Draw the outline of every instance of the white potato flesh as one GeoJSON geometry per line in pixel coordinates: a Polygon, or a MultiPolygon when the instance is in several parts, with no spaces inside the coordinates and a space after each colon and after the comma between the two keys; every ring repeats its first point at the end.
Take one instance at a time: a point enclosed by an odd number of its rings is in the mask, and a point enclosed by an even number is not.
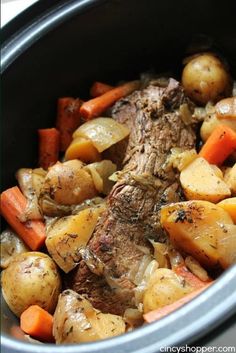
{"type": "Polygon", "coordinates": [[[181,298],[192,291],[193,289],[191,286],[187,285],[183,278],[179,276],[169,269],[157,269],[152,275],[148,283],[147,289],[144,294],[143,303],[144,309],[144,313],[157,309],[170,304],[181,298]]]}
{"type": "Polygon", "coordinates": [[[225,183],[227,184],[231,191],[233,196],[236,196],[236,162],[232,168],[229,168],[225,171],[224,178],[225,183]]]}
{"type": "Polygon", "coordinates": [[[90,207],[79,212],[78,214],[60,218],[59,220],[52,224],[52,225],[47,232],[46,245],[49,253],[53,259],[62,270],[67,273],[73,269],[78,263],[81,257],[79,250],[86,246],[96,226],[98,218],[104,211],[106,207],[105,202],[95,207],[90,207]]]}
{"type": "Polygon", "coordinates": [[[224,230],[220,235],[217,240],[217,246],[219,253],[219,261],[223,268],[226,268],[236,263],[236,225],[224,225],[224,230]]]}
{"type": "Polygon", "coordinates": [[[171,241],[177,249],[179,249],[191,255],[199,261],[201,265],[208,267],[214,267],[218,265],[220,256],[218,246],[218,240],[225,236],[225,226],[234,224],[229,214],[222,207],[206,201],[195,200],[197,201],[193,201],[181,202],[164,206],[161,210],[161,224],[169,235],[171,241]]]}
{"type": "Polygon", "coordinates": [[[180,183],[183,188],[185,195],[188,200],[204,200],[216,203],[225,198],[230,196],[231,194],[230,188],[228,186],[222,179],[222,175],[220,174],[221,177],[217,176],[216,171],[219,176],[218,170],[214,168],[203,158],[200,157],[196,159],[184,169],[182,171],[180,175],[180,183]]]}

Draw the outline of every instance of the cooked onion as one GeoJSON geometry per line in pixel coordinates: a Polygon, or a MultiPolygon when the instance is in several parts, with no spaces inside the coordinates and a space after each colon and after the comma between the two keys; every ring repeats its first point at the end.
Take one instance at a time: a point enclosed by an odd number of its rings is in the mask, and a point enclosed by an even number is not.
{"type": "Polygon", "coordinates": [[[184,260],[182,256],[178,251],[173,248],[171,248],[170,250],[169,248],[168,254],[171,265],[171,267],[179,266],[180,265],[184,265],[184,260]]]}
{"type": "Polygon", "coordinates": [[[168,253],[168,244],[165,243],[155,242],[152,240],[150,240],[154,248],[154,257],[157,262],[158,262],[159,268],[169,268],[168,253]]]}
{"type": "Polygon", "coordinates": [[[142,312],[141,312],[137,309],[133,308],[129,308],[125,310],[123,317],[125,321],[129,326],[130,329],[140,326],[143,322],[143,317],[142,312]]]}
{"type": "Polygon", "coordinates": [[[173,167],[178,169],[180,172],[190,164],[193,160],[197,158],[197,153],[195,149],[188,150],[184,150],[180,148],[172,148],[171,150],[171,154],[169,158],[169,162],[171,163],[173,167]]]}
{"type": "Polygon", "coordinates": [[[192,114],[189,108],[189,105],[186,103],[180,105],[179,110],[180,116],[185,125],[189,125],[193,123],[193,119],[192,114]]]}
{"type": "Polygon", "coordinates": [[[187,268],[195,275],[200,279],[203,281],[207,281],[209,278],[209,277],[205,269],[201,266],[199,262],[191,256],[187,256],[185,259],[185,263],[187,268]]]}
{"type": "Polygon", "coordinates": [[[87,122],[82,125],[74,132],[73,137],[74,138],[81,136],[90,139],[99,152],[102,152],[107,149],[114,144],[122,140],[129,135],[129,130],[126,126],[119,123],[112,118],[108,118],[100,117],[101,118],[94,119],[87,122]]]}
{"type": "Polygon", "coordinates": [[[16,176],[17,179],[22,192],[27,199],[27,206],[26,210],[22,216],[20,221],[24,222],[31,219],[31,220],[35,219],[36,220],[43,219],[42,213],[38,203],[38,199],[33,183],[33,170],[28,168],[22,168],[17,171],[16,176]]]}
{"type": "Polygon", "coordinates": [[[92,163],[86,166],[85,168],[90,172],[94,182],[94,184],[97,190],[101,193],[108,195],[114,183],[108,178],[116,172],[116,165],[109,160],[102,160],[104,161],[92,163]]]}
{"type": "Polygon", "coordinates": [[[141,268],[140,275],[140,280],[139,284],[135,289],[135,303],[138,308],[141,303],[142,303],[144,292],[146,290],[148,282],[150,279],[152,275],[158,267],[158,264],[156,260],[154,260],[150,261],[148,265],[146,267],[144,272],[143,269],[144,265],[145,267],[145,261],[146,263],[147,259],[146,257],[144,260],[143,258],[143,263],[141,263],[140,268],[141,268]],[[142,276],[141,274],[142,272],[142,276]]]}
{"type": "Polygon", "coordinates": [[[12,258],[16,255],[29,251],[29,249],[26,245],[12,230],[8,229],[5,229],[1,234],[1,255],[0,260],[1,268],[6,268],[9,264],[12,258]]]}

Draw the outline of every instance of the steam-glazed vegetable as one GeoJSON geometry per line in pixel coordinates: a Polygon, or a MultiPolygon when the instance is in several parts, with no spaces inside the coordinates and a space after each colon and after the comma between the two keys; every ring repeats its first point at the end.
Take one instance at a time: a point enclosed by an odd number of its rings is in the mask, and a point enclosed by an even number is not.
{"type": "Polygon", "coordinates": [[[26,245],[12,230],[8,229],[5,229],[1,234],[1,259],[0,257],[1,263],[1,268],[6,268],[9,264],[12,258],[17,255],[21,253],[25,253],[25,252],[29,251],[29,249],[26,245]]]}
{"type": "Polygon", "coordinates": [[[53,334],[57,343],[70,343],[89,342],[116,336],[125,332],[125,324],[123,319],[119,316],[110,314],[106,314],[94,309],[88,300],[71,290],[66,290],[60,295],[54,316],[53,329],[53,334]]]}
{"type": "Polygon", "coordinates": [[[73,135],[73,139],[80,136],[91,140],[93,144],[100,153],[107,149],[114,144],[122,140],[129,135],[129,130],[126,126],[119,123],[111,118],[105,118],[101,117],[101,118],[94,119],[85,123],[78,128],[73,135]]]}
{"type": "Polygon", "coordinates": [[[226,118],[220,118],[222,119],[217,118],[216,114],[211,114],[213,115],[208,115],[207,117],[204,121],[201,127],[200,132],[202,140],[205,142],[209,137],[213,131],[217,126],[222,125],[222,124],[227,126],[234,130],[236,133],[236,119],[226,118]]]}
{"type": "Polygon", "coordinates": [[[18,316],[20,316],[22,312],[30,306],[36,304],[50,312],[54,311],[61,288],[61,280],[56,266],[52,259],[46,254],[39,252],[28,252],[26,253],[20,254],[13,258],[8,267],[2,273],[2,288],[3,296],[11,310],[18,316]]]}
{"type": "Polygon", "coordinates": [[[218,264],[220,256],[218,246],[218,240],[224,238],[225,234],[225,227],[233,224],[231,217],[223,208],[206,201],[187,201],[168,205],[163,207],[161,211],[161,223],[169,235],[171,240],[175,246],[196,258],[203,266],[212,267],[216,266],[218,264]]]}
{"type": "Polygon", "coordinates": [[[27,199],[27,208],[24,214],[25,216],[24,222],[25,221],[29,219],[42,219],[42,213],[38,203],[38,199],[35,188],[34,189],[34,184],[38,179],[38,174],[33,180],[33,170],[28,168],[22,168],[17,171],[16,175],[20,188],[27,199]],[[34,183],[33,182],[34,179],[34,183]]]}
{"type": "Polygon", "coordinates": [[[222,119],[228,118],[233,120],[236,119],[236,97],[230,97],[232,98],[227,98],[222,100],[216,104],[216,112],[217,118],[222,119]]]}
{"type": "Polygon", "coordinates": [[[116,172],[116,165],[110,161],[108,160],[103,160],[103,161],[90,164],[86,166],[86,169],[91,173],[94,183],[95,186],[98,191],[99,192],[108,195],[114,183],[110,180],[109,179],[109,178],[112,174],[116,172]]]}
{"type": "Polygon", "coordinates": [[[20,168],[16,174],[18,184],[0,193],[1,214],[13,231],[7,230],[1,234],[1,257],[3,295],[10,308],[20,319],[23,332],[43,342],[70,343],[90,342],[113,337],[142,325],[144,321],[151,322],[164,316],[192,299],[217,278],[218,274],[236,262],[236,199],[236,140],[236,113],[235,86],[232,91],[232,82],[227,65],[212,53],[200,53],[186,59],[181,83],[168,76],[161,77],[148,73],[141,74],[141,80],[111,86],[104,83],[94,82],[91,92],[93,99],[64,97],[58,99],[58,113],[55,120],[56,127],[39,129],[39,165],[45,169],[20,168]],[[30,247],[30,251],[18,236],[30,247]]]}
{"type": "Polygon", "coordinates": [[[234,198],[229,198],[224,200],[217,204],[221,207],[226,211],[229,213],[235,224],[236,224],[236,197],[232,197],[234,198]]]}
{"type": "Polygon", "coordinates": [[[50,196],[56,203],[66,205],[71,205],[80,203],[85,200],[96,196],[97,192],[95,187],[91,176],[83,167],[83,163],[78,160],[73,160],[62,163],[58,162],[53,166],[49,170],[46,176],[44,185],[41,192],[40,203],[45,196],[50,196]]]}
{"type": "Polygon", "coordinates": [[[47,233],[46,245],[49,252],[53,259],[63,271],[67,273],[73,269],[77,264],[81,257],[80,253],[80,249],[86,246],[92,234],[97,222],[98,218],[103,212],[105,209],[105,202],[95,207],[91,207],[83,210],[79,212],[79,214],[61,218],[51,225],[47,233]]]}
{"type": "Polygon", "coordinates": [[[217,202],[231,195],[231,192],[227,184],[216,174],[215,170],[217,167],[212,168],[210,164],[203,158],[197,158],[181,172],[180,177],[180,181],[187,199],[190,200],[204,200],[212,202],[217,202]]]}
{"type": "Polygon", "coordinates": [[[217,247],[219,255],[219,261],[222,267],[226,268],[236,263],[236,225],[230,225],[232,224],[228,225],[224,225],[223,232],[218,234],[220,235],[219,236],[217,240],[217,247]]]}
{"type": "Polygon", "coordinates": [[[172,270],[168,269],[157,269],[152,275],[148,283],[147,289],[144,294],[143,302],[144,308],[144,313],[148,312],[172,303],[177,300],[181,298],[192,291],[192,287],[187,284],[184,279],[176,275],[172,270]]]}
{"type": "Polygon", "coordinates": [[[92,141],[86,138],[80,136],[73,139],[73,140],[67,149],[65,153],[65,159],[68,160],[78,159],[84,162],[89,163],[96,162],[101,160],[101,156],[97,149],[93,145],[92,141]]]}
{"type": "Polygon", "coordinates": [[[227,168],[224,175],[224,180],[226,184],[227,184],[231,191],[233,196],[236,196],[236,162],[232,168],[227,168]]]}
{"type": "Polygon", "coordinates": [[[231,93],[232,87],[230,76],[225,66],[221,60],[217,57],[211,53],[203,53],[192,57],[188,62],[184,68],[182,75],[182,83],[186,93],[194,102],[201,104],[205,104],[209,101],[215,102],[225,97],[231,93]]]}

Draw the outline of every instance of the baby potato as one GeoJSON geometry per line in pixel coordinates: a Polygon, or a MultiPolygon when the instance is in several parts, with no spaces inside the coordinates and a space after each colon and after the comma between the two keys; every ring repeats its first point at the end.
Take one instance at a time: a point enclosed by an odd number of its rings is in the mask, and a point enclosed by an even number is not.
{"type": "Polygon", "coordinates": [[[53,166],[49,170],[46,176],[44,185],[42,189],[41,196],[41,201],[45,195],[49,195],[56,203],[65,205],[69,205],[78,204],[87,199],[92,198],[97,195],[97,191],[90,173],[83,168],[83,163],[78,160],[72,160],[62,163],[58,162],[53,166]]]}
{"type": "Polygon", "coordinates": [[[32,305],[36,304],[49,312],[53,312],[56,306],[58,297],[61,289],[61,280],[56,266],[52,259],[46,254],[39,252],[28,252],[26,253],[20,254],[13,258],[8,267],[2,273],[2,288],[3,296],[9,307],[15,315],[20,316],[22,312],[32,305]]]}
{"type": "Polygon", "coordinates": [[[144,313],[157,309],[170,304],[181,298],[192,291],[193,289],[191,286],[187,285],[185,281],[171,270],[169,269],[157,269],[151,277],[144,295],[143,303],[144,307],[144,313]]]}
{"type": "Polygon", "coordinates": [[[209,101],[216,102],[225,97],[230,95],[232,87],[232,82],[229,74],[225,66],[221,60],[211,53],[202,53],[196,56],[195,56],[188,62],[184,68],[182,75],[182,84],[184,88],[187,95],[196,103],[201,105],[205,105],[209,101]]]}
{"type": "Polygon", "coordinates": [[[180,182],[185,194],[185,195],[188,200],[204,200],[209,201],[215,203],[231,195],[231,191],[227,184],[222,180],[222,174],[220,169],[213,165],[212,166],[202,157],[197,158],[183,170],[180,175],[180,182]]]}

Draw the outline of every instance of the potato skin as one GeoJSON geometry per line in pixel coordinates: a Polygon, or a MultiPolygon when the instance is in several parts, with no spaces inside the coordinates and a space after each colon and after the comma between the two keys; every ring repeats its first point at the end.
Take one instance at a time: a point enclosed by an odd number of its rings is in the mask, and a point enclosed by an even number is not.
{"type": "Polygon", "coordinates": [[[83,167],[83,163],[78,160],[72,160],[62,163],[58,162],[50,168],[46,176],[44,185],[42,189],[40,198],[41,200],[47,195],[51,197],[56,203],[64,205],[69,205],[78,204],[87,199],[93,198],[97,195],[97,191],[94,185],[91,175],[83,167]]]}
{"type": "Polygon", "coordinates": [[[2,288],[3,296],[8,305],[15,315],[20,316],[22,312],[30,306],[36,304],[50,312],[54,311],[61,288],[61,280],[56,266],[52,259],[46,254],[38,252],[28,252],[15,256],[7,268],[2,273],[2,288]]]}
{"type": "Polygon", "coordinates": [[[184,68],[182,75],[182,84],[184,88],[186,93],[195,103],[204,105],[209,101],[216,102],[225,97],[230,95],[232,87],[232,82],[229,74],[224,64],[216,56],[211,53],[203,53],[193,57],[184,68]]]}

